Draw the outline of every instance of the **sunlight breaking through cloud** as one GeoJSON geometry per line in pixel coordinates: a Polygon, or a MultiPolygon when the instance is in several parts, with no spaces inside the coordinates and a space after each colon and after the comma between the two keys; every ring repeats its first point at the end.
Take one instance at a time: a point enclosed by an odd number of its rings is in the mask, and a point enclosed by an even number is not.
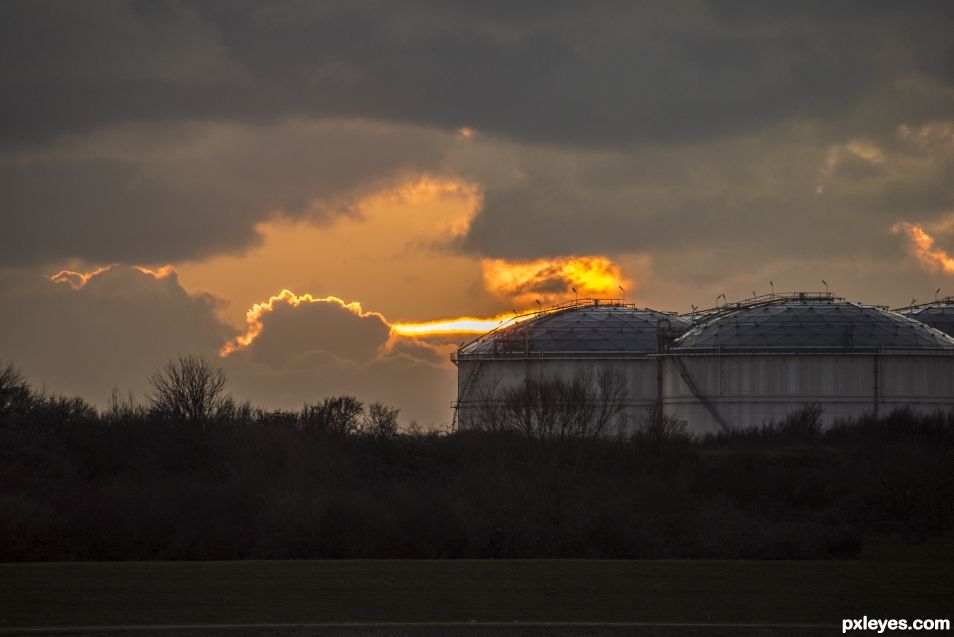
{"type": "Polygon", "coordinates": [[[946,251],[941,248],[936,247],[934,238],[924,230],[923,225],[903,221],[895,224],[892,228],[892,233],[896,234],[903,233],[908,237],[914,255],[926,270],[933,272],[941,271],[946,274],[954,274],[954,258],[946,251]]]}
{"type": "Polygon", "coordinates": [[[545,305],[567,300],[573,296],[586,297],[604,297],[620,298],[633,283],[625,278],[619,266],[607,257],[594,255],[584,256],[570,256],[524,261],[510,261],[503,259],[482,259],[484,285],[488,291],[515,304],[528,306],[538,300],[545,305]]]}
{"type": "Polygon", "coordinates": [[[346,302],[335,296],[321,298],[308,294],[298,295],[287,289],[263,302],[254,304],[248,311],[246,317],[246,329],[244,333],[227,342],[219,351],[220,356],[226,357],[235,352],[249,347],[261,333],[264,327],[264,317],[275,310],[280,303],[296,308],[304,304],[321,303],[332,303],[361,317],[376,317],[389,327],[393,335],[408,337],[421,337],[460,334],[480,334],[496,328],[503,322],[515,318],[512,313],[486,318],[464,317],[418,322],[389,323],[384,316],[377,312],[365,311],[359,302],[346,302]]]}
{"type": "Polygon", "coordinates": [[[280,302],[295,308],[304,303],[334,302],[362,317],[377,316],[388,326],[393,334],[400,337],[421,338],[459,334],[480,334],[490,331],[511,320],[526,315],[523,310],[529,307],[534,311],[568,300],[570,296],[586,297],[619,298],[633,282],[624,277],[619,266],[608,258],[601,256],[567,256],[533,261],[509,261],[502,259],[482,259],[484,288],[514,308],[522,309],[487,317],[461,316],[415,322],[408,321],[391,323],[381,313],[364,311],[359,301],[348,303],[335,296],[319,298],[310,294],[298,295],[286,289],[264,302],[254,304],[246,314],[246,331],[222,347],[220,355],[225,357],[238,350],[246,348],[256,339],[263,329],[263,315],[271,313],[280,302]]]}
{"type": "Polygon", "coordinates": [[[410,322],[392,324],[391,328],[394,333],[403,336],[427,336],[461,334],[482,334],[498,327],[504,322],[514,318],[515,314],[511,313],[488,318],[462,317],[414,323],[410,322]]]}

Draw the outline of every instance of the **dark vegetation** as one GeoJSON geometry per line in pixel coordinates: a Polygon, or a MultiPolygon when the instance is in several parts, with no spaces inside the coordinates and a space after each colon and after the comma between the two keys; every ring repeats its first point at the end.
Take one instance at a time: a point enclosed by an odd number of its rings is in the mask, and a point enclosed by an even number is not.
{"type": "Polygon", "coordinates": [[[0,367],[0,561],[97,560],[197,560],[297,558],[475,558],[546,557],[617,558],[851,558],[869,541],[914,541],[950,530],[954,521],[954,417],[901,412],[821,427],[817,408],[807,408],[779,424],[696,439],[677,423],[664,420],[648,424],[631,436],[591,435],[566,404],[560,417],[540,414],[498,418],[492,430],[425,432],[398,429],[396,409],[337,396],[290,411],[256,409],[226,396],[224,376],[207,361],[189,357],[171,363],[155,374],[146,405],[116,396],[101,413],[81,399],[47,395],[28,386],[14,367],[0,367]],[[509,426],[509,422],[557,423],[546,428],[509,426]]]}

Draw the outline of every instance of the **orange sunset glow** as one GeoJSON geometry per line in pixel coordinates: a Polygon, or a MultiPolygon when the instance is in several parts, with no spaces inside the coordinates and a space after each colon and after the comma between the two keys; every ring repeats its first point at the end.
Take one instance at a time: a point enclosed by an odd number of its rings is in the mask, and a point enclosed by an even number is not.
{"type": "Polygon", "coordinates": [[[563,300],[574,293],[580,297],[618,297],[627,289],[632,286],[632,282],[624,276],[619,266],[607,257],[591,255],[587,256],[570,256],[528,261],[510,261],[502,259],[484,259],[482,263],[484,284],[488,291],[503,299],[510,300],[520,305],[529,305],[540,299],[541,303],[549,304],[563,300]]]}
{"type": "Polygon", "coordinates": [[[156,279],[163,279],[177,274],[176,269],[171,265],[167,265],[154,269],[147,268],[142,266],[135,266],[135,269],[156,279]]]}
{"type": "Polygon", "coordinates": [[[902,233],[908,237],[914,255],[926,270],[933,271],[938,271],[948,274],[954,274],[954,257],[944,250],[935,246],[935,239],[919,224],[907,222],[898,222],[891,228],[894,234],[902,233]]]}
{"type": "Polygon", "coordinates": [[[391,328],[396,334],[408,337],[462,334],[481,334],[497,328],[504,322],[516,318],[513,313],[490,318],[463,317],[441,320],[428,321],[417,323],[399,323],[391,324],[391,328]]]}
{"type": "Polygon", "coordinates": [[[91,279],[114,268],[117,264],[110,264],[85,273],[68,270],[62,270],[48,277],[51,281],[68,285],[76,290],[83,288],[91,279]]]}
{"type": "MultiPolygon", "coordinates": [[[[119,268],[119,264],[109,264],[87,272],[80,272],[69,270],[62,270],[47,277],[54,282],[68,285],[75,290],[79,290],[85,287],[92,279],[119,268]]],[[[131,266],[133,270],[157,280],[165,279],[177,274],[176,268],[168,264],[155,269],[137,265],[131,266]]]]}
{"type": "MultiPolygon", "coordinates": [[[[511,262],[501,259],[481,260],[483,276],[481,281],[487,292],[506,304],[522,307],[532,306],[534,310],[568,299],[575,287],[577,295],[585,297],[618,297],[631,282],[623,274],[619,266],[605,256],[574,256],[519,262],[511,262]]],[[[497,314],[483,318],[470,316],[412,321],[388,321],[383,314],[376,312],[365,312],[359,302],[346,303],[336,296],[317,297],[310,293],[298,295],[286,288],[266,301],[254,303],[246,313],[244,333],[224,345],[219,354],[224,357],[250,345],[262,330],[262,317],[273,310],[276,303],[285,303],[295,308],[304,303],[327,302],[336,303],[360,316],[375,315],[387,323],[394,334],[406,337],[422,337],[461,334],[478,334],[494,329],[502,323],[515,317],[514,312],[497,314]]],[[[415,196],[420,190],[412,188],[401,191],[403,196],[415,196]]],[[[426,188],[427,192],[433,193],[434,189],[426,188]]]]}
{"type": "Polygon", "coordinates": [[[401,321],[424,321],[454,313],[461,315],[482,312],[490,314],[501,309],[490,295],[475,299],[469,284],[480,285],[481,269],[480,260],[448,250],[447,243],[464,234],[480,205],[480,192],[469,182],[421,175],[408,178],[359,196],[346,208],[350,211],[318,223],[295,221],[280,217],[257,225],[261,244],[240,254],[224,255],[177,265],[180,280],[188,290],[212,292],[226,301],[221,310],[222,319],[244,330],[248,309],[282,289],[307,291],[317,297],[336,296],[360,299],[364,306],[401,321]]]}
{"type": "Polygon", "coordinates": [[[229,300],[222,317],[243,330],[243,334],[220,348],[223,357],[250,345],[261,330],[261,316],[271,310],[273,303],[282,302],[295,306],[303,302],[340,299],[343,289],[350,290],[358,308],[371,308],[386,320],[395,335],[416,338],[455,334],[478,334],[494,328],[515,314],[511,310],[537,309],[536,300],[545,306],[574,298],[573,287],[579,297],[618,297],[634,285],[619,265],[607,256],[591,255],[517,261],[479,258],[448,252],[447,242],[466,233],[482,201],[478,187],[466,181],[423,175],[410,178],[358,198],[352,207],[356,214],[343,215],[321,225],[293,223],[280,219],[259,226],[262,244],[248,253],[181,265],[176,269],[184,286],[198,291],[213,290],[229,300]],[[308,290],[299,296],[289,290],[308,290]]]}

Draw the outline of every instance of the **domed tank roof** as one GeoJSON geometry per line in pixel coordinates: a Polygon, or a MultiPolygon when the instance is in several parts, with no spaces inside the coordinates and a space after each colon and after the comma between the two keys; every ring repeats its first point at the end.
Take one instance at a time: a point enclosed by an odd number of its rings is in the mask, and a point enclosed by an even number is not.
{"type": "Polygon", "coordinates": [[[949,298],[937,302],[909,308],[900,311],[901,314],[925,324],[954,337],[954,299],[949,298]]]}
{"type": "Polygon", "coordinates": [[[679,336],[691,325],[688,321],[675,315],[622,303],[594,300],[580,302],[542,312],[488,333],[461,347],[457,354],[459,358],[484,356],[508,358],[528,356],[535,357],[553,357],[581,355],[610,357],[653,353],[657,352],[660,329],[665,330],[669,337],[679,336]]]}
{"type": "Polygon", "coordinates": [[[954,339],[939,331],[896,313],[877,307],[860,305],[826,295],[797,294],[756,304],[731,307],[699,322],[674,343],[679,348],[797,349],[828,348],[863,349],[931,349],[954,350],[954,339]]]}

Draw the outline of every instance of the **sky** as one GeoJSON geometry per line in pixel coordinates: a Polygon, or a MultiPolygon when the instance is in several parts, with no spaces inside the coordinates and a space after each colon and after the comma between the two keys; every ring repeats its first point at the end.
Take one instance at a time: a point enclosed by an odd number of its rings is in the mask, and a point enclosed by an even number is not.
{"type": "Polygon", "coordinates": [[[16,364],[36,386],[103,404],[114,389],[145,398],[149,373],[183,353],[205,355],[227,370],[233,395],[262,406],[290,408],[343,393],[398,406],[403,421],[437,427],[451,421],[457,374],[448,356],[458,344],[516,314],[576,297],[621,298],[641,306],[680,312],[770,291],[830,290],[850,300],[896,307],[954,293],[954,5],[949,2],[703,2],[193,2],[12,0],[0,5],[0,362],[16,364]]]}

